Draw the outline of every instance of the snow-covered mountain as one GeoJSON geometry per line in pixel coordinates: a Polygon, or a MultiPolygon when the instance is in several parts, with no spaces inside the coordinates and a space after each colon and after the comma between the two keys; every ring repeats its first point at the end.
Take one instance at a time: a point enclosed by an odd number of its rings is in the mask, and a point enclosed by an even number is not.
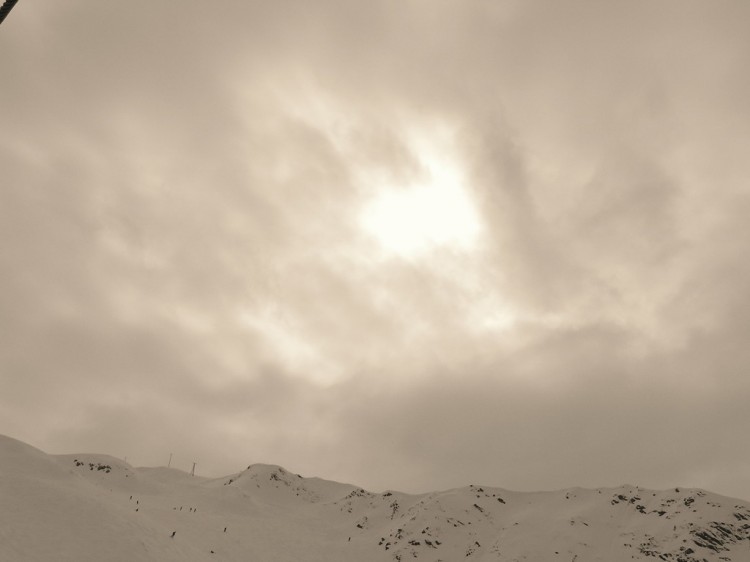
{"type": "Polygon", "coordinates": [[[84,454],[52,456],[12,438],[0,436],[0,560],[9,562],[178,561],[362,561],[501,561],[620,562],[651,559],[678,562],[750,561],[750,503],[695,489],[649,490],[632,486],[604,489],[572,489],[550,492],[522,493],[475,485],[417,496],[396,492],[372,493],[355,486],[296,475],[274,465],[253,464],[237,474],[212,480],[165,468],[137,468],[107,455],[84,454]]]}

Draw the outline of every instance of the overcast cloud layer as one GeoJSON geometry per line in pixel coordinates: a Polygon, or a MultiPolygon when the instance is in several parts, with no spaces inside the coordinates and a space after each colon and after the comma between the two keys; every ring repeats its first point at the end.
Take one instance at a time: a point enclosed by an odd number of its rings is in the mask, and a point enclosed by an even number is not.
{"type": "Polygon", "coordinates": [[[750,8],[745,1],[525,2],[478,0],[171,2],[21,1],[0,28],[0,431],[51,452],[103,452],[143,465],[165,464],[171,451],[175,466],[218,477],[259,461],[379,490],[423,491],[475,483],[525,490],[632,483],[650,487],[698,486],[749,499],[750,298],[750,163],[750,8]],[[380,194],[435,180],[442,170],[455,169],[477,217],[473,239],[464,245],[441,239],[407,255],[384,247],[363,219],[380,194]]]}

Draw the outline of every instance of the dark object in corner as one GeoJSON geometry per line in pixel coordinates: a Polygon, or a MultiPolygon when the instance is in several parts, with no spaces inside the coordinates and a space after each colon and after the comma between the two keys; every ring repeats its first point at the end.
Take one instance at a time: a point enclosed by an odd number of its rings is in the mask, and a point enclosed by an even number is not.
{"type": "Polygon", "coordinates": [[[1,24],[16,4],[18,0],[6,0],[0,8],[0,24],[1,24]]]}

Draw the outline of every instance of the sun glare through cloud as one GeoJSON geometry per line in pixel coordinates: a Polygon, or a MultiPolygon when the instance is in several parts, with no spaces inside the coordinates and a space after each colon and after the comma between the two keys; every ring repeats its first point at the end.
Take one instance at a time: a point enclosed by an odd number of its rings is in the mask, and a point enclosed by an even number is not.
{"type": "Polygon", "coordinates": [[[409,185],[376,185],[377,193],[366,205],[361,216],[361,224],[365,232],[375,239],[386,255],[407,258],[419,257],[439,247],[468,252],[477,247],[481,230],[479,216],[466,185],[463,171],[451,152],[451,148],[444,135],[437,135],[438,141],[422,137],[414,137],[410,143],[421,169],[418,179],[409,185]]]}

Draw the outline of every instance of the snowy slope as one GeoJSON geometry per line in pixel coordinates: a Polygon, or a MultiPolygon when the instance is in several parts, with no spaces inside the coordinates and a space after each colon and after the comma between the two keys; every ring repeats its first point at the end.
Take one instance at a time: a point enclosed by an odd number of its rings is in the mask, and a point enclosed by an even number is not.
{"type": "Polygon", "coordinates": [[[501,561],[622,562],[634,560],[665,560],[677,562],[750,561],[750,503],[692,489],[657,491],[628,486],[611,489],[573,489],[553,492],[523,493],[478,486],[420,495],[389,492],[375,494],[351,485],[295,475],[278,466],[254,464],[239,473],[218,479],[198,478],[170,468],[135,468],[111,456],[88,454],[52,456],[11,438],[0,436],[0,561],[241,561],[456,561],[501,561]]]}

